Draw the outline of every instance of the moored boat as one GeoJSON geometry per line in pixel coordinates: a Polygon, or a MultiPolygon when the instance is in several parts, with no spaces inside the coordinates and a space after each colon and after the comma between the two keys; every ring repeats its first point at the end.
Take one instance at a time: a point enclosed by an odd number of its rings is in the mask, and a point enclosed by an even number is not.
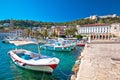
{"type": "Polygon", "coordinates": [[[34,52],[22,49],[14,49],[16,50],[11,50],[7,53],[9,53],[11,58],[15,64],[23,68],[31,70],[40,71],[47,72],[51,72],[49,73],[53,72],[54,68],[55,69],[59,62],[59,59],[55,57],[51,57],[35,53],[34,52]]]}
{"type": "Polygon", "coordinates": [[[85,46],[85,44],[83,43],[78,43],[77,46],[85,46]]]}
{"type": "Polygon", "coordinates": [[[57,51],[71,51],[73,49],[75,45],[70,43],[68,43],[65,41],[55,41],[52,43],[48,43],[40,46],[40,49],[48,50],[57,51]]]}
{"type": "Polygon", "coordinates": [[[77,44],[68,40],[66,40],[63,38],[58,38],[57,40],[53,39],[49,39],[48,41],[49,42],[45,44],[40,46],[40,49],[48,50],[57,51],[72,51],[75,47],[76,45],[77,44]]]}
{"type": "Polygon", "coordinates": [[[85,46],[85,41],[80,41],[75,45],[80,46],[85,46]]]}
{"type": "Polygon", "coordinates": [[[3,38],[2,43],[10,43],[10,41],[13,41],[17,39],[17,37],[8,37],[4,39],[3,38]]]}
{"type": "Polygon", "coordinates": [[[3,41],[2,39],[2,43],[9,43],[9,40],[8,39],[4,39],[3,41]]]}
{"type": "Polygon", "coordinates": [[[71,51],[73,47],[69,45],[59,45],[56,43],[54,44],[47,44],[40,46],[40,49],[46,50],[59,51],[71,51]]]}

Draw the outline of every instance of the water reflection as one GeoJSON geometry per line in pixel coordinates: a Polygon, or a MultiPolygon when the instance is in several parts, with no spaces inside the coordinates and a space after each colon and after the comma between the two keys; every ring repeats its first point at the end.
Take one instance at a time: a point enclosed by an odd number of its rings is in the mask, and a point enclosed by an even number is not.
{"type": "Polygon", "coordinates": [[[41,72],[39,71],[35,71],[24,69],[15,65],[16,64],[12,64],[11,67],[11,68],[13,72],[12,73],[14,76],[14,80],[59,80],[55,78],[54,78],[52,74],[52,73],[41,72]]]}

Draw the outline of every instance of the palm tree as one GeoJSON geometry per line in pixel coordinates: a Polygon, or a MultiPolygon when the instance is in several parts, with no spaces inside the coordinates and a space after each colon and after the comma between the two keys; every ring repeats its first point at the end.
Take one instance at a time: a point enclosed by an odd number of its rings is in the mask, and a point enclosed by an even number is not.
{"type": "Polygon", "coordinates": [[[39,38],[40,32],[37,30],[33,32],[33,37],[37,39],[39,38]]]}
{"type": "Polygon", "coordinates": [[[65,30],[65,35],[68,36],[69,36],[70,30],[68,29],[65,30]]]}
{"type": "Polygon", "coordinates": [[[56,33],[55,28],[53,32],[51,35],[51,36],[55,38],[57,34],[56,33]]]}
{"type": "Polygon", "coordinates": [[[30,35],[30,29],[28,29],[30,28],[26,29],[25,34],[28,38],[30,35]]]}
{"type": "Polygon", "coordinates": [[[69,28],[65,30],[65,35],[69,36],[73,36],[77,30],[75,29],[77,28],[71,27],[73,28],[69,28]]]}
{"type": "Polygon", "coordinates": [[[48,32],[46,28],[43,32],[43,36],[46,40],[46,37],[48,37],[48,32]]]}

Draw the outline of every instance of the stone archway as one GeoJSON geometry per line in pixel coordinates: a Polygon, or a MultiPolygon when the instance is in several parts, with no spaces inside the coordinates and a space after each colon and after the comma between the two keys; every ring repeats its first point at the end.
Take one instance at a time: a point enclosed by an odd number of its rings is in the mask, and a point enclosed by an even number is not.
{"type": "Polygon", "coordinates": [[[97,39],[98,41],[99,39],[99,35],[96,35],[97,39]]]}
{"type": "Polygon", "coordinates": [[[108,33],[106,36],[106,39],[108,39],[108,33]]]}
{"type": "Polygon", "coordinates": [[[96,35],[94,35],[94,41],[96,39],[96,35]]]}
{"type": "Polygon", "coordinates": [[[105,35],[103,35],[103,41],[105,39],[105,35]]]}
{"type": "Polygon", "coordinates": [[[100,39],[102,39],[102,35],[100,33],[100,39]]]}
{"type": "Polygon", "coordinates": [[[93,40],[93,35],[89,36],[91,37],[91,40],[93,40]]]}

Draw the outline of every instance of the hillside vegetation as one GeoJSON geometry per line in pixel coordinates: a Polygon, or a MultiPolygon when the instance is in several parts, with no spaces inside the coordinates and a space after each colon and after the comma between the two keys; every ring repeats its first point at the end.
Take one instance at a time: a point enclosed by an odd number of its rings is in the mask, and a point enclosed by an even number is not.
{"type": "MultiPolygon", "coordinates": [[[[113,18],[107,17],[109,18],[101,18],[97,20],[85,19],[81,19],[67,22],[59,22],[61,23],[55,22],[44,22],[40,21],[26,20],[14,20],[14,26],[18,28],[22,28],[33,27],[40,27],[38,26],[43,27],[44,27],[48,28],[52,26],[57,26],[55,25],[60,26],[70,26],[83,25],[88,24],[103,23],[107,24],[116,23],[120,23],[120,17],[113,18]]],[[[11,21],[9,20],[1,20],[0,23],[0,25],[3,25],[4,23],[8,23],[11,21]]]]}

